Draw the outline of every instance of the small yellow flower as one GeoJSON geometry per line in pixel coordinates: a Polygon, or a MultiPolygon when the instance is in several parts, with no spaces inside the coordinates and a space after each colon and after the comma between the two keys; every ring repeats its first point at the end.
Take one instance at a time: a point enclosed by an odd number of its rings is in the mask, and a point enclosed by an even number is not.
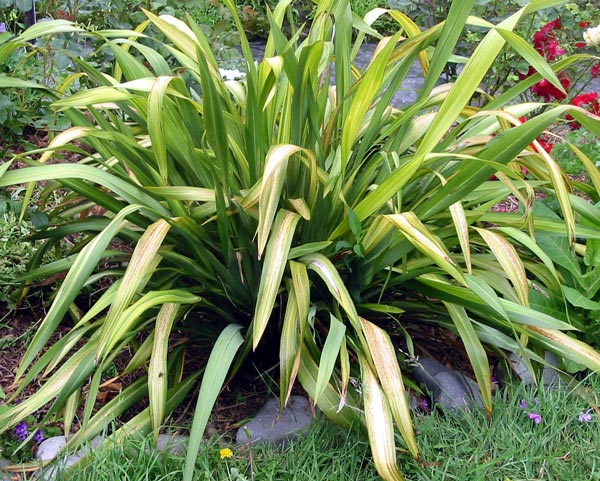
{"type": "Polygon", "coordinates": [[[223,448],[219,450],[220,459],[224,459],[229,458],[233,456],[233,451],[229,448],[223,448]]]}

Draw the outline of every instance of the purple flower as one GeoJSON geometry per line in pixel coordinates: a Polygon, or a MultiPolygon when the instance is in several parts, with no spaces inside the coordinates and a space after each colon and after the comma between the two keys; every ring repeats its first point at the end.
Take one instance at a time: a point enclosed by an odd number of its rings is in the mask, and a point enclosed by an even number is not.
{"type": "Polygon", "coordinates": [[[519,404],[519,408],[524,410],[525,409],[527,408],[527,402],[525,400],[521,400],[519,404]]]}
{"type": "Polygon", "coordinates": [[[44,441],[45,437],[43,431],[40,429],[38,429],[35,433],[33,437],[33,441],[38,444],[44,441]]]}
{"type": "Polygon", "coordinates": [[[427,399],[423,398],[424,399],[420,399],[417,404],[418,407],[425,412],[429,412],[430,407],[428,402],[427,399]]]}
{"type": "Polygon", "coordinates": [[[25,440],[28,436],[28,427],[27,423],[23,421],[16,426],[13,432],[16,438],[21,442],[25,440]]]}
{"type": "Polygon", "coordinates": [[[2,33],[6,32],[6,24],[4,22],[0,22],[0,33],[2,33]]]}
{"type": "Polygon", "coordinates": [[[534,424],[538,424],[542,422],[542,418],[541,414],[533,412],[528,414],[529,419],[533,420],[536,423],[534,424]]]}
{"type": "Polygon", "coordinates": [[[592,414],[588,411],[584,412],[581,412],[578,417],[579,422],[588,422],[592,421],[592,414]]]}

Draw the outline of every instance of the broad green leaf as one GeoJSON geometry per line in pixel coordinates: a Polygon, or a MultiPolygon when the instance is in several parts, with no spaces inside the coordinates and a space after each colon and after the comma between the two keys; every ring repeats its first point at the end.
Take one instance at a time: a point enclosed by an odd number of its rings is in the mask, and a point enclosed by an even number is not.
{"type": "Polygon", "coordinates": [[[362,382],[365,410],[365,420],[375,467],[380,476],[387,481],[403,481],[404,479],[397,466],[395,440],[391,412],[385,394],[374,373],[363,359],[361,363],[362,373],[362,382]]]}
{"type": "MultiPolygon", "coordinates": [[[[358,401],[354,392],[350,390],[347,393],[346,398],[342,399],[339,392],[329,383],[319,399],[318,407],[327,417],[336,423],[349,429],[361,420],[357,414],[358,401]]],[[[314,398],[317,377],[318,375],[318,364],[308,351],[305,343],[300,359],[300,367],[298,373],[298,378],[303,387],[311,398],[314,398]]]]}
{"type": "Polygon", "coordinates": [[[13,88],[24,89],[28,88],[41,89],[47,89],[47,87],[41,84],[32,81],[28,81],[17,78],[10,77],[5,75],[0,75],[0,88],[13,88]]]}
{"type": "Polygon", "coordinates": [[[364,333],[368,343],[365,347],[369,352],[385,397],[390,408],[391,413],[410,452],[414,458],[419,459],[419,451],[416,439],[407,392],[404,385],[394,347],[387,333],[373,323],[361,318],[364,333]]]}
{"type": "Polygon", "coordinates": [[[469,317],[463,307],[452,304],[444,303],[452,319],[467,353],[477,381],[480,388],[488,416],[491,417],[492,408],[491,373],[488,359],[485,350],[480,341],[469,317]]]}
{"type": "Polygon", "coordinates": [[[108,312],[106,320],[102,328],[97,357],[101,360],[126,330],[123,328],[121,315],[131,304],[135,296],[143,289],[161,260],[158,251],[171,227],[167,221],[161,219],[149,227],[139,240],[133,253],[121,282],[121,287],[117,292],[108,312]]]}
{"type": "Polygon", "coordinates": [[[563,286],[562,288],[566,298],[572,305],[578,307],[589,310],[596,311],[600,310],[600,303],[592,300],[582,294],[582,293],[575,289],[567,286],[563,286]]]}
{"type": "Polygon", "coordinates": [[[598,351],[586,344],[557,330],[534,326],[530,326],[531,335],[540,343],[559,356],[564,357],[572,361],[582,365],[595,372],[600,371],[600,354],[598,351]]]}
{"type": "Polygon", "coordinates": [[[566,269],[577,279],[581,279],[581,267],[577,261],[577,259],[573,254],[570,249],[566,238],[543,232],[537,234],[536,237],[537,243],[547,256],[556,264],[566,269]]]}
{"type": "MultiPolygon", "coordinates": [[[[79,387],[88,377],[95,367],[93,352],[96,345],[92,342],[88,342],[85,346],[70,356],[56,371],[50,378],[46,380],[41,388],[8,411],[0,412],[0,425],[5,426],[9,428],[15,425],[21,419],[25,418],[41,408],[59,396],[61,396],[65,399],[79,387]]],[[[47,416],[53,411],[49,409],[47,416]]]]}
{"type": "Polygon", "coordinates": [[[300,217],[299,215],[285,210],[280,210],[277,215],[267,247],[258,293],[252,327],[252,341],[255,350],[269,321],[281,283],[295,229],[300,217]]]}
{"type": "Polygon", "coordinates": [[[72,303],[80,291],[89,276],[96,267],[101,258],[104,251],[122,226],[122,222],[127,215],[139,209],[139,205],[131,205],[120,212],[101,233],[96,236],[84,247],[69,271],[59,289],[52,304],[24,354],[15,378],[20,378],[31,363],[37,356],[63,318],[72,303]]]}
{"type": "Polygon", "coordinates": [[[177,318],[178,312],[180,305],[172,303],[163,304],[157,316],[152,345],[152,353],[148,370],[148,389],[150,401],[150,413],[153,431],[156,439],[159,433],[159,429],[163,423],[166,411],[168,383],[168,378],[167,359],[169,343],[169,337],[173,324],[177,318]]]}
{"type": "Polygon", "coordinates": [[[243,339],[240,333],[241,326],[229,324],[221,333],[211,352],[202,381],[193,419],[183,475],[183,481],[192,481],[198,452],[211,411],[224,382],[233,360],[239,348],[243,343],[243,339]]]}
{"type": "Polygon", "coordinates": [[[466,22],[475,4],[475,0],[468,0],[459,2],[451,2],[446,20],[443,25],[440,35],[441,41],[437,44],[432,56],[429,70],[423,69],[427,73],[421,96],[428,96],[442,74],[443,70],[451,56],[460,37],[463,33],[466,22]]]}
{"type": "Polygon", "coordinates": [[[470,274],[465,275],[468,287],[486,304],[493,309],[504,319],[508,319],[508,315],[505,310],[496,292],[486,283],[484,279],[478,276],[470,274]]]}
{"type": "Polygon", "coordinates": [[[147,99],[148,105],[148,131],[152,144],[152,149],[154,153],[163,184],[167,184],[168,171],[167,156],[167,146],[165,140],[166,119],[165,110],[167,106],[165,102],[166,91],[173,77],[165,76],[161,76],[156,79],[147,99]]]}
{"type": "Polygon", "coordinates": [[[288,161],[291,156],[301,151],[301,148],[293,145],[277,145],[270,148],[265,161],[265,168],[261,183],[261,187],[259,205],[259,218],[258,233],[259,256],[261,256],[266,246],[272,224],[276,214],[285,180],[288,161]]]}
{"type": "Polygon", "coordinates": [[[462,284],[466,283],[463,273],[454,262],[441,241],[411,212],[407,212],[400,214],[394,214],[385,216],[390,222],[398,228],[410,243],[429,257],[445,271],[462,284]]]}
{"type": "Polygon", "coordinates": [[[456,229],[459,241],[464,258],[467,270],[470,274],[472,272],[471,255],[471,249],[469,239],[469,228],[465,212],[461,201],[450,205],[450,211],[454,224],[454,228],[456,229]]]}
{"type": "Polygon", "coordinates": [[[123,197],[128,202],[132,204],[141,204],[136,206],[129,206],[126,210],[128,215],[140,209],[148,208],[166,217],[170,217],[170,213],[157,201],[150,195],[138,187],[106,172],[88,165],[78,164],[55,164],[24,168],[7,172],[0,178],[0,187],[30,182],[46,181],[50,180],[83,179],[102,185],[119,196],[123,197]]]}
{"type": "Polygon", "coordinates": [[[280,371],[280,407],[283,408],[287,403],[299,368],[302,338],[301,333],[301,327],[296,299],[295,290],[291,289],[286,307],[280,339],[279,355],[280,371]]]}
{"type": "Polygon", "coordinates": [[[528,235],[517,229],[512,227],[500,227],[498,230],[511,237],[532,251],[543,263],[548,269],[557,283],[559,283],[558,275],[551,257],[530,237],[528,235]]]}
{"type": "Polygon", "coordinates": [[[523,305],[528,306],[528,282],[524,267],[518,254],[513,245],[500,235],[487,229],[479,228],[475,228],[489,246],[496,258],[511,281],[517,293],[518,298],[523,305]]]}
{"type": "Polygon", "coordinates": [[[330,326],[325,343],[322,349],[315,391],[313,400],[317,404],[319,399],[330,380],[336,361],[340,353],[340,349],[346,332],[346,326],[332,314],[330,312],[330,326]]]}
{"type": "Polygon", "coordinates": [[[565,90],[557,76],[548,64],[542,55],[541,55],[535,50],[531,44],[512,31],[500,28],[496,28],[495,31],[497,32],[509,43],[516,53],[520,55],[539,73],[560,91],[566,94],[565,90]]]}
{"type": "MultiPolygon", "coordinates": [[[[468,103],[472,95],[478,87],[504,45],[504,41],[496,31],[491,30],[478,45],[463,68],[452,88],[439,110],[430,127],[418,147],[415,158],[420,160],[433,150],[451,126],[459,117],[463,109],[468,103]]],[[[508,30],[512,30],[523,13],[522,9],[499,24],[499,27],[508,30]]],[[[458,22],[456,28],[461,28],[458,22]]]]}
{"type": "Polygon", "coordinates": [[[341,149],[342,169],[342,175],[344,175],[353,145],[358,141],[359,133],[363,119],[379,91],[384,81],[384,76],[389,58],[397,41],[399,40],[401,32],[398,32],[393,36],[382,41],[385,45],[376,52],[376,56],[372,59],[366,72],[358,84],[357,90],[349,109],[349,114],[345,119],[342,129],[341,149]]]}
{"type": "Polygon", "coordinates": [[[361,326],[354,302],[334,265],[324,256],[320,254],[311,254],[301,258],[300,261],[305,263],[308,269],[317,273],[325,283],[329,291],[333,295],[335,299],[342,307],[348,316],[355,329],[360,333],[361,326]]]}
{"type": "Polygon", "coordinates": [[[201,298],[182,289],[172,289],[174,290],[156,291],[150,291],[145,294],[137,301],[122,312],[119,316],[114,318],[114,322],[110,324],[105,321],[101,334],[101,336],[96,357],[99,360],[104,360],[113,350],[118,343],[125,338],[129,330],[133,328],[142,316],[147,315],[148,311],[157,306],[169,303],[188,304],[193,304],[199,302],[201,298]]]}

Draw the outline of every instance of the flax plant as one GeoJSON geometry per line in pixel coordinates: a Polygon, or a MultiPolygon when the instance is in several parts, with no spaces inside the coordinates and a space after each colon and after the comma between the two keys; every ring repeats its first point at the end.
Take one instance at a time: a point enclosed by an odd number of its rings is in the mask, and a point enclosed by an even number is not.
{"type": "MultiPolygon", "coordinates": [[[[116,60],[111,74],[77,58],[78,74],[94,87],[58,99],[53,105],[71,120],[73,127],[57,135],[46,149],[20,156],[30,167],[1,171],[0,186],[50,180],[46,190],[68,189],[66,200],[50,213],[52,226],[40,234],[47,250],[67,235],[78,234],[71,256],[47,265],[33,265],[24,282],[68,271],[18,368],[16,396],[41,375],[43,382],[35,394],[0,415],[0,429],[10,429],[24,417],[50,402],[49,415],[62,415],[67,432],[80,405],[81,429],[69,440],[73,446],[90,438],[144,396],[150,405],[112,436],[138,431],[158,432],[166,416],[202,378],[183,479],[190,480],[202,435],[219,391],[252,350],[279,350],[280,399],[283,406],[298,381],[324,414],[344,426],[365,426],[378,472],[386,480],[403,480],[397,461],[396,428],[411,456],[420,457],[403,379],[404,366],[381,321],[388,318],[441,323],[455,330],[464,344],[491,416],[491,379],[486,347],[520,353],[529,361],[540,361],[538,347],[594,370],[600,369],[600,354],[577,339],[566,313],[537,311],[529,302],[531,289],[543,287],[561,298],[563,285],[552,261],[535,242],[540,231],[579,243],[600,237],[599,231],[579,221],[582,207],[572,210],[569,183],[553,159],[535,141],[547,128],[568,113],[599,136],[600,122],[575,106],[517,104],[518,94],[543,77],[560,87],[556,74],[573,60],[550,66],[512,30],[522,18],[562,1],[534,0],[497,25],[470,16],[475,0],[454,2],[445,22],[423,31],[400,11],[377,9],[360,18],[353,14],[347,0],[319,1],[309,33],[286,36],[281,28],[292,0],[284,0],[269,14],[270,32],[263,59],[254,58],[232,1],[225,0],[239,31],[247,70],[243,80],[224,80],[207,38],[195,23],[145,12],[148,20],[133,31],[89,31],[116,60]],[[503,48],[514,48],[540,72],[497,97],[488,97],[478,87],[503,48]],[[124,373],[142,369],[148,373],[98,410],[94,409],[104,370],[122,351],[134,352],[124,373]],[[437,83],[467,22],[489,30],[452,85],[437,83]],[[211,354],[202,372],[183,377],[185,362],[198,352],[168,343],[173,330],[184,323],[192,327],[211,354]],[[417,60],[425,80],[416,102],[400,109],[390,103],[417,60]],[[561,205],[562,218],[537,216],[532,208],[534,187],[553,189],[561,205]],[[85,286],[106,277],[112,283],[85,313],[73,305],[85,286]],[[83,144],[93,153],[77,164],[48,164],[58,150],[81,150],[83,144]],[[116,238],[136,246],[121,267],[103,271],[103,263],[114,258],[116,238]],[[491,207],[512,192],[526,207],[520,215],[490,212],[491,207]],[[370,63],[361,70],[353,61],[364,39],[378,42],[370,63]],[[369,26],[384,14],[398,24],[397,34],[384,38],[369,26]],[[49,338],[66,317],[74,323],[69,332],[49,347],[49,338]],[[101,215],[89,215],[93,206],[101,208],[101,215]],[[525,180],[520,166],[532,172],[525,180]],[[473,100],[485,97],[483,108],[473,100]]],[[[75,26],[47,22],[36,33],[75,26]]],[[[11,40],[13,49],[33,38],[27,36],[11,40]]],[[[19,82],[5,78],[0,86],[19,82]]],[[[589,193],[598,202],[598,189],[589,193]]]]}

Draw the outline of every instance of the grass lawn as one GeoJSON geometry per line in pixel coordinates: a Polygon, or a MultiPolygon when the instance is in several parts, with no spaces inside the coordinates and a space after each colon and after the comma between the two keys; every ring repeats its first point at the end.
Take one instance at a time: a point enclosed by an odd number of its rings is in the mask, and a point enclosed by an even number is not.
{"type": "MultiPolygon", "coordinates": [[[[417,463],[405,452],[398,452],[399,462],[407,480],[498,480],[507,481],[528,480],[587,481],[600,479],[600,434],[598,414],[582,396],[584,388],[562,387],[546,392],[524,387],[508,388],[496,395],[493,420],[489,420],[483,411],[462,412],[453,414],[436,411],[430,414],[418,414],[415,421],[423,463],[417,463]]],[[[366,443],[358,434],[345,432],[321,419],[314,423],[307,437],[280,448],[265,446],[243,447],[230,444],[227,440],[214,438],[201,448],[194,479],[244,481],[260,480],[363,481],[380,479],[375,470],[366,443]]],[[[63,474],[60,481],[143,480],[176,480],[181,478],[184,459],[173,455],[159,456],[148,449],[148,439],[130,442],[122,448],[94,452],[86,464],[63,474]]],[[[585,385],[588,398],[593,401],[600,387],[598,380],[589,379],[585,385]]]]}

